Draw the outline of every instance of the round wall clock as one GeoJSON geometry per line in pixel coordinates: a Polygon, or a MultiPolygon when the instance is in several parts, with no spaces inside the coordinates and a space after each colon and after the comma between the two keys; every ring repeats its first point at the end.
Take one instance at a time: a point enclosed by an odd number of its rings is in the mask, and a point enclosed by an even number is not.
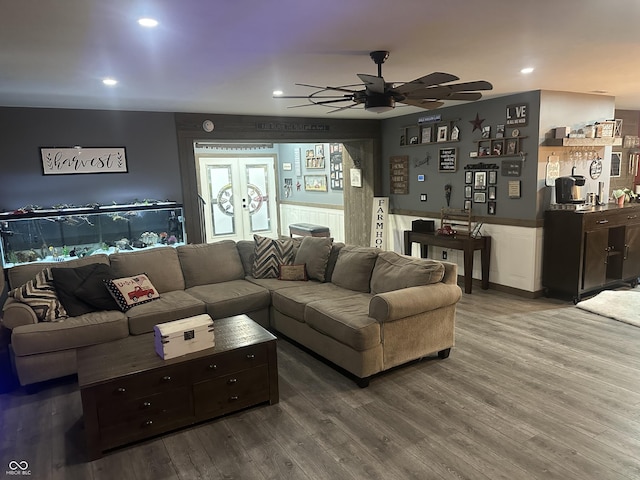
{"type": "Polygon", "coordinates": [[[206,132],[210,132],[214,130],[214,123],[210,120],[205,120],[202,125],[203,130],[206,132]]]}
{"type": "Polygon", "coordinates": [[[602,163],[601,159],[596,159],[591,162],[590,167],[590,175],[592,179],[596,179],[599,178],[602,172],[602,163]]]}

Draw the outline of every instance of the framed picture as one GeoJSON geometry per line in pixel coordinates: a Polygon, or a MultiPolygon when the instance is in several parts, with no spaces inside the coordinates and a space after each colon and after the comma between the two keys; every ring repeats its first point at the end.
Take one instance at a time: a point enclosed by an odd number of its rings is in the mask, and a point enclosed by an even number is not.
{"type": "Polygon", "coordinates": [[[610,177],[621,177],[621,166],[622,152],[611,152],[611,158],[610,177]]]}
{"type": "Polygon", "coordinates": [[[315,146],[315,156],[318,157],[324,157],[324,145],[322,144],[318,144],[316,145],[315,146]]]}
{"type": "Polygon", "coordinates": [[[486,193],[484,192],[475,192],[473,197],[473,201],[476,203],[486,203],[486,193]]]}
{"type": "Polygon", "coordinates": [[[489,126],[484,126],[486,127],[482,127],[481,136],[481,137],[486,139],[490,138],[491,134],[491,127],[489,126]]]}
{"type": "Polygon", "coordinates": [[[497,172],[496,170],[492,170],[488,172],[488,184],[491,185],[495,185],[497,182],[497,172]]]}
{"type": "Polygon", "coordinates": [[[418,142],[418,137],[416,136],[412,136],[411,138],[410,136],[410,140],[409,144],[414,145],[412,144],[417,144],[418,142]]]}
{"type": "Polygon", "coordinates": [[[505,155],[516,155],[518,152],[518,139],[516,138],[510,138],[506,140],[505,149],[505,155]]]}
{"type": "Polygon", "coordinates": [[[479,190],[484,190],[486,187],[486,176],[487,172],[483,171],[476,171],[474,177],[474,189],[479,190]]]}
{"type": "Polygon", "coordinates": [[[464,196],[467,200],[468,199],[472,198],[472,189],[471,185],[468,185],[464,187],[464,196]]]}
{"type": "Polygon", "coordinates": [[[304,183],[305,191],[327,192],[327,175],[304,175],[304,183]]]}
{"type": "Polygon", "coordinates": [[[431,140],[432,136],[432,127],[430,126],[423,126],[421,132],[421,143],[429,143],[433,140],[431,140]]]}
{"type": "Polygon", "coordinates": [[[465,172],[465,184],[469,184],[473,183],[473,172],[469,170],[465,172]]]}
{"type": "Polygon", "coordinates": [[[323,157],[318,157],[314,156],[312,157],[306,157],[306,168],[309,169],[324,169],[325,167],[325,158],[323,157]]]}
{"type": "Polygon", "coordinates": [[[292,163],[286,162],[282,164],[282,169],[285,171],[291,171],[292,169],[292,163]]]}
{"type": "Polygon", "coordinates": [[[491,155],[491,148],[490,141],[482,141],[478,143],[478,156],[486,156],[491,155]]]}
{"type": "Polygon", "coordinates": [[[498,138],[503,138],[505,133],[505,125],[503,124],[498,124],[496,127],[496,133],[495,137],[498,138]]]}
{"type": "Polygon", "coordinates": [[[488,189],[488,199],[491,200],[496,200],[496,187],[494,186],[489,186],[488,189]]]}
{"type": "Polygon", "coordinates": [[[437,132],[437,141],[439,142],[443,142],[447,141],[447,138],[448,128],[445,124],[445,126],[439,126],[437,132]]]}
{"type": "Polygon", "coordinates": [[[498,156],[503,155],[504,151],[504,141],[502,140],[495,140],[493,141],[492,142],[491,151],[491,155],[498,156]]]}
{"type": "Polygon", "coordinates": [[[458,141],[459,139],[459,129],[457,126],[453,126],[452,130],[451,131],[450,140],[453,141],[458,141]]]}
{"type": "Polygon", "coordinates": [[[472,201],[470,200],[465,200],[464,203],[464,210],[466,211],[470,211],[472,208],[472,201]]]}
{"type": "Polygon", "coordinates": [[[488,214],[491,215],[495,215],[496,213],[496,202],[494,201],[489,201],[488,204],[488,214]]]}

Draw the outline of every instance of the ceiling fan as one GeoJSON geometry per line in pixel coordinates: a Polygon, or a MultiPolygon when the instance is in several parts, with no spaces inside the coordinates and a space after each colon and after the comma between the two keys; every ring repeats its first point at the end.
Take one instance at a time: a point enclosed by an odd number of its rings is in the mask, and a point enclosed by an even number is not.
{"type": "Polygon", "coordinates": [[[293,108],[314,105],[336,107],[328,113],[336,112],[364,105],[365,110],[377,113],[381,113],[394,109],[397,103],[420,107],[426,109],[434,109],[443,105],[445,100],[472,101],[479,100],[483,96],[478,90],[490,90],[494,87],[488,81],[476,81],[450,84],[460,78],[449,73],[435,72],[409,82],[399,84],[386,82],[382,76],[382,64],[388,59],[389,51],[378,50],[370,52],[370,57],[378,67],[378,75],[361,74],[357,75],[364,84],[325,87],[298,83],[296,85],[319,89],[307,96],[292,96],[274,95],[274,98],[289,99],[307,99],[310,103],[288,107],[293,108]],[[322,95],[328,92],[342,92],[342,94],[328,95],[322,95]],[[341,105],[341,102],[350,102],[346,105],[341,105]],[[365,89],[356,89],[363,86],[365,89]]]}

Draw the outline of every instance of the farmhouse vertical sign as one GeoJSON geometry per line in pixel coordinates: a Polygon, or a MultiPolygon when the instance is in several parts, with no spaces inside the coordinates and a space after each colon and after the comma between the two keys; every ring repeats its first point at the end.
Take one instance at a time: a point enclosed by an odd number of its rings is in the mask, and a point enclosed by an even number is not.
{"type": "Polygon", "coordinates": [[[43,175],[68,174],[111,173],[124,173],[128,172],[125,148],[123,147],[103,148],[41,148],[41,155],[43,175]]]}
{"type": "Polygon", "coordinates": [[[370,246],[384,250],[388,249],[387,248],[386,234],[388,219],[388,213],[389,197],[374,197],[373,200],[372,216],[371,233],[370,246]]]}

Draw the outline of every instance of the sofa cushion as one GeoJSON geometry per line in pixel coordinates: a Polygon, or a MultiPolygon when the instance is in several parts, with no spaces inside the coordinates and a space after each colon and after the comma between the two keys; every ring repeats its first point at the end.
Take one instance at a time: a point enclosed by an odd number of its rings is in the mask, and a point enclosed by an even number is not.
{"type": "Polygon", "coordinates": [[[53,281],[59,298],[70,316],[77,316],[99,310],[118,310],[119,306],[109,292],[103,281],[115,278],[109,265],[100,263],[94,263],[74,268],[52,268],[53,281]]]}
{"type": "Polygon", "coordinates": [[[331,249],[327,264],[325,276],[325,282],[332,282],[332,276],[334,271],[338,256],[340,251],[346,244],[338,242],[337,243],[333,243],[331,249]]]}
{"type": "Polygon", "coordinates": [[[109,257],[105,254],[97,254],[89,256],[61,262],[39,262],[28,264],[17,265],[7,270],[7,276],[9,283],[9,288],[11,289],[24,284],[45,268],[49,267],[64,268],[72,268],[95,263],[109,264],[109,257]]]}
{"type": "Polygon", "coordinates": [[[13,329],[11,338],[12,348],[16,356],[23,356],[72,349],[112,341],[129,336],[128,323],[125,314],[116,310],[87,313],[76,317],[71,317],[62,322],[33,324],[20,326],[13,329]]]}
{"type": "Polygon", "coordinates": [[[213,243],[185,245],[177,247],[177,251],[185,282],[185,287],[188,288],[199,285],[203,285],[243,279],[245,275],[242,263],[236,244],[233,240],[226,240],[213,243]]]}
{"type": "Polygon", "coordinates": [[[339,252],[331,280],[334,284],[347,289],[366,293],[370,291],[370,281],[372,273],[379,251],[379,250],[372,247],[364,247],[348,245],[342,248],[339,252]]]}
{"type": "Polygon", "coordinates": [[[255,254],[255,241],[249,240],[241,240],[236,243],[237,248],[241,259],[245,274],[246,277],[252,275],[253,269],[253,265],[255,254]]]}
{"type": "Polygon", "coordinates": [[[178,291],[164,292],[158,300],[133,307],[125,312],[129,322],[129,332],[134,335],[152,332],[154,325],[206,313],[206,308],[204,302],[183,291],[178,291]]]}
{"type": "Polygon", "coordinates": [[[158,293],[162,294],[166,292],[185,289],[185,283],[177,252],[174,247],[164,246],[166,247],[156,247],[140,251],[115,253],[109,257],[113,271],[117,278],[133,276],[144,272],[156,288],[158,293]]]}
{"type": "Polygon", "coordinates": [[[27,304],[34,312],[39,321],[48,322],[62,321],[69,316],[63,305],[58,298],[53,279],[51,268],[45,268],[35,275],[36,276],[24,284],[8,292],[8,295],[23,303],[27,304]]]}
{"type": "Polygon", "coordinates": [[[321,283],[317,281],[310,281],[300,286],[289,288],[282,288],[272,292],[272,304],[274,308],[280,312],[301,322],[304,322],[304,312],[307,304],[314,301],[326,299],[330,301],[335,299],[352,296],[354,292],[337,286],[331,283],[321,283]]]}
{"type": "Polygon", "coordinates": [[[440,262],[430,259],[414,258],[402,255],[395,252],[385,251],[380,251],[374,267],[371,279],[371,292],[374,294],[392,291],[414,286],[426,285],[441,282],[444,276],[444,265],[440,262]]]}
{"type": "Polygon", "coordinates": [[[294,263],[299,264],[305,264],[308,278],[318,280],[324,283],[328,260],[331,252],[332,240],[326,237],[317,237],[305,236],[302,240],[299,248],[296,254],[294,263]]]}
{"type": "Polygon", "coordinates": [[[293,242],[290,238],[282,239],[275,239],[254,235],[255,246],[253,270],[253,276],[257,278],[277,278],[279,274],[279,266],[283,264],[292,264],[294,256],[293,242]]]}
{"type": "Polygon", "coordinates": [[[206,311],[212,318],[217,319],[258,310],[269,307],[271,300],[270,292],[266,289],[253,283],[243,280],[235,280],[218,284],[202,285],[190,288],[186,290],[187,293],[200,300],[206,304],[206,311]]]}
{"type": "Polygon", "coordinates": [[[272,292],[279,289],[284,288],[288,288],[300,286],[308,284],[308,280],[300,281],[285,281],[278,279],[257,279],[251,276],[248,276],[244,278],[250,282],[260,286],[272,292]]]}
{"type": "Polygon", "coordinates": [[[380,323],[368,316],[369,304],[372,295],[361,293],[353,294],[349,296],[337,299],[315,301],[308,304],[305,311],[305,322],[312,328],[358,351],[363,351],[374,347],[381,343],[381,334],[380,323]]]}
{"type": "Polygon", "coordinates": [[[159,299],[160,296],[156,289],[145,274],[141,274],[130,277],[126,277],[104,280],[105,285],[122,311],[126,311],[135,306],[150,302],[159,299]]]}

